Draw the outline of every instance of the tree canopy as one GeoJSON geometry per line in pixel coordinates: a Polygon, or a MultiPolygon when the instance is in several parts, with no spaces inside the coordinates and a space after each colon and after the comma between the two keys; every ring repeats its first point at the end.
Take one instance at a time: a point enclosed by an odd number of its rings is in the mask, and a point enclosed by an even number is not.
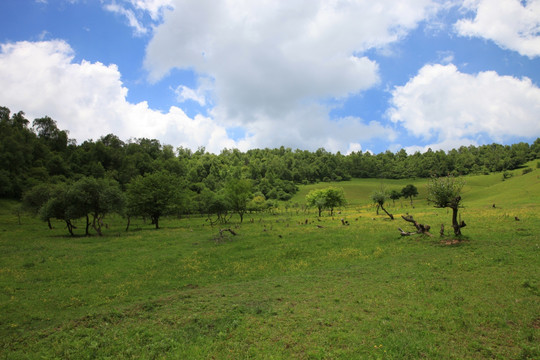
{"type": "Polygon", "coordinates": [[[346,201],[343,189],[339,188],[331,187],[326,188],[322,189],[311,190],[306,196],[307,205],[311,207],[316,207],[318,210],[318,216],[320,217],[323,209],[327,209],[330,210],[330,215],[333,215],[334,208],[345,205],[346,201]]]}
{"type": "Polygon", "coordinates": [[[447,207],[452,209],[452,227],[453,225],[455,235],[461,235],[461,228],[465,226],[464,222],[458,223],[458,211],[461,201],[461,192],[464,185],[464,181],[463,179],[450,176],[437,178],[433,177],[428,184],[428,201],[432,202],[435,207],[443,208],[447,207]]]}
{"type": "Polygon", "coordinates": [[[410,199],[411,205],[412,206],[413,205],[413,201],[412,198],[418,196],[418,189],[413,184],[409,184],[405,186],[401,191],[402,196],[410,199]]]}
{"type": "Polygon", "coordinates": [[[159,229],[159,220],[162,216],[181,212],[181,207],[183,200],[182,185],[179,178],[166,171],[161,171],[155,173],[140,175],[134,179],[129,185],[127,191],[127,209],[128,215],[137,215],[150,218],[156,229],[159,229]]]}

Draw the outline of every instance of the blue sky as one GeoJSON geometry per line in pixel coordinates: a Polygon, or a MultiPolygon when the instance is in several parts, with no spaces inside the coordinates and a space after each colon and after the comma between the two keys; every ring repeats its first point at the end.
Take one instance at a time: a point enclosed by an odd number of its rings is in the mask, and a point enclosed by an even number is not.
{"type": "Polygon", "coordinates": [[[471,144],[533,142],[540,134],[540,0],[377,0],[300,0],[276,1],[227,0],[3,0],[0,4],[0,104],[14,111],[24,110],[29,119],[49,115],[78,142],[114,133],[124,140],[143,137],[156,138],[163,143],[195,149],[202,146],[216,154],[225,148],[246,149],[282,146],[312,150],[322,147],[332,152],[369,151],[376,153],[387,150],[425,151],[428,147],[445,150],[471,144]]]}

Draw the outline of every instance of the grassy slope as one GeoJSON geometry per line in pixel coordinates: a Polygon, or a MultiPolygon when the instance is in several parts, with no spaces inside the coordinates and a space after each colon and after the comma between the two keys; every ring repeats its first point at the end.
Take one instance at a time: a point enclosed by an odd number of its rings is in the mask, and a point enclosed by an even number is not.
{"type": "MultiPolygon", "coordinates": [[[[503,182],[500,174],[467,177],[462,215],[468,226],[462,230],[469,239],[457,247],[440,244],[439,237],[400,237],[396,227],[410,228],[408,224],[399,220],[392,222],[376,215],[368,200],[369,193],[382,184],[379,180],[358,180],[334,185],[343,187],[350,204],[334,219],[326,215],[318,222],[313,211],[305,213],[298,209],[271,215],[246,215],[246,223],[237,226],[238,236],[215,242],[218,231],[199,218],[163,221],[164,229],[157,231],[139,222],[131,233],[124,233],[122,219],[112,219],[106,237],[68,238],[60,223],[50,232],[44,224],[25,216],[19,226],[11,208],[17,204],[4,202],[0,215],[0,358],[231,358],[408,358],[471,359],[490,358],[539,358],[540,296],[539,232],[540,228],[540,169],[523,176],[518,170],[513,178],[503,182]],[[341,226],[340,217],[347,219],[351,226],[341,226]]],[[[424,181],[384,181],[385,187],[399,189],[412,182],[421,190],[414,209],[401,200],[388,209],[396,214],[411,213],[419,220],[437,227],[442,222],[449,228],[450,217],[446,210],[426,206],[424,181]]],[[[303,187],[292,202],[302,203],[306,192],[326,183],[303,187]]]]}

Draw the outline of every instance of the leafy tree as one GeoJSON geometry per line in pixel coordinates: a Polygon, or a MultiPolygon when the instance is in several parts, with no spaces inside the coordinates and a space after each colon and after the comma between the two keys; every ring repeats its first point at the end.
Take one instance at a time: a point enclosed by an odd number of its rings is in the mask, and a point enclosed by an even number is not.
{"type": "Polygon", "coordinates": [[[463,179],[450,176],[445,177],[433,178],[428,182],[428,201],[433,202],[435,207],[444,208],[452,208],[452,225],[454,230],[454,234],[457,236],[461,235],[461,228],[465,226],[465,222],[458,223],[458,210],[460,206],[461,198],[460,194],[464,184],[463,179]]]}
{"type": "Polygon", "coordinates": [[[56,151],[63,151],[66,149],[68,141],[68,136],[67,131],[63,131],[58,129],[56,121],[47,116],[42,118],[38,118],[33,121],[33,126],[37,132],[37,136],[49,146],[51,150],[56,151]]]}
{"type": "MultiPolygon", "coordinates": [[[[37,185],[25,192],[23,196],[22,202],[22,206],[23,210],[29,212],[33,215],[38,215],[41,208],[49,199],[51,197],[53,189],[52,185],[44,183],[37,185]]],[[[46,219],[49,229],[52,229],[52,225],[49,218],[46,219]]]]}
{"type": "Polygon", "coordinates": [[[411,205],[412,206],[413,206],[413,202],[412,198],[418,196],[418,190],[415,185],[409,184],[405,186],[401,191],[402,196],[410,199],[411,205]]]}
{"type": "Polygon", "coordinates": [[[259,193],[256,195],[249,201],[247,209],[251,212],[259,212],[264,210],[266,206],[266,200],[263,194],[259,193]]]}
{"type": "Polygon", "coordinates": [[[124,199],[123,194],[120,190],[118,184],[114,181],[107,179],[98,179],[90,177],[84,177],[79,180],[70,187],[67,195],[69,203],[68,212],[73,217],[86,217],[86,235],[88,235],[88,230],[90,223],[89,216],[92,216],[91,226],[96,231],[99,236],[102,236],[102,230],[103,218],[108,214],[114,212],[122,212],[124,204],[124,199]]]}
{"type": "Polygon", "coordinates": [[[251,199],[253,193],[251,181],[246,179],[233,179],[228,182],[225,188],[226,197],[232,211],[236,212],[240,217],[240,222],[243,223],[243,217],[247,209],[248,204],[251,199]]]}
{"type": "Polygon", "coordinates": [[[344,189],[332,187],[328,187],[328,188],[312,190],[306,196],[307,205],[311,207],[316,207],[318,210],[318,216],[320,217],[323,209],[329,209],[332,217],[335,206],[336,207],[346,205],[346,201],[343,190],[344,189]]]}
{"type": "Polygon", "coordinates": [[[395,200],[398,200],[402,195],[403,194],[394,189],[389,194],[389,198],[393,200],[393,204],[395,205],[395,200]]]}
{"type": "Polygon", "coordinates": [[[381,188],[380,190],[377,190],[372,193],[371,196],[372,201],[386,213],[392,220],[394,219],[393,215],[388,212],[384,207],[384,203],[386,202],[389,197],[388,193],[385,189],[381,188]]]}
{"type": "Polygon", "coordinates": [[[67,195],[68,191],[68,186],[64,184],[58,184],[52,188],[49,198],[41,207],[39,211],[39,217],[44,221],[49,222],[50,219],[54,218],[65,222],[69,233],[73,236],[74,234],[73,230],[75,227],[72,222],[73,218],[73,214],[68,210],[69,202],[67,195]]]}
{"type": "Polygon", "coordinates": [[[182,201],[182,191],[181,193],[182,184],[178,178],[165,171],[161,171],[136,177],[128,186],[127,191],[127,206],[128,216],[137,215],[150,218],[156,229],[159,229],[159,220],[162,216],[179,212],[182,201]]]}

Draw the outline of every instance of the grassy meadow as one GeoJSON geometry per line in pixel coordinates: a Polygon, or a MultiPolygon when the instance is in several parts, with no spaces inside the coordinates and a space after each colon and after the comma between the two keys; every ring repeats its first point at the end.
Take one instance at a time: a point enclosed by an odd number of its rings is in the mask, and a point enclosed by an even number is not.
{"type": "Polygon", "coordinates": [[[331,217],[327,212],[318,220],[316,210],[303,208],[307,191],[329,183],[303,186],[288,206],[269,213],[245,215],[243,225],[235,215],[227,226],[237,233],[219,236],[219,226],[211,227],[204,217],[164,218],[159,231],[141,220],[132,220],[130,231],[125,233],[125,219],[109,216],[105,237],[70,237],[61,222],[55,222],[53,231],[46,224],[27,215],[17,216],[17,202],[0,202],[0,359],[451,359],[540,359],[540,170],[532,163],[533,171],[526,174],[516,169],[513,177],[502,182],[502,173],[465,177],[461,217],[468,225],[462,229],[465,239],[458,245],[438,235],[441,222],[451,231],[451,214],[445,209],[437,209],[426,203],[426,180],[393,180],[357,179],[332,185],[343,188],[349,204],[331,217]],[[412,182],[420,191],[412,208],[407,198],[387,206],[397,219],[391,222],[382,211],[377,217],[368,195],[381,186],[398,190],[412,182]],[[397,227],[412,231],[413,227],[398,216],[407,213],[433,228],[433,237],[417,235],[401,237],[397,227]],[[342,218],[351,225],[342,225],[342,218]]]}

